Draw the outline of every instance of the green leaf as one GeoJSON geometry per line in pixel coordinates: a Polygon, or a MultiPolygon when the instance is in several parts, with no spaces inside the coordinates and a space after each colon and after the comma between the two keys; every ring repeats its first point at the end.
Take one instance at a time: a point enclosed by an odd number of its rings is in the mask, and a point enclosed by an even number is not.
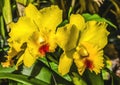
{"type": "Polygon", "coordinates": [[[9,24],[12,20],[12,14],[10,1],[12,0],[2,0],[4,1],[3,5],[4,3],[3,9],[2,7],[3,14],[5,21],[6,24],[9,24]]]}
{"type": "Polygon", "coordinates": [[[9,85],[25,85],[25,84],[18,82],[11,80],[9,80],[9,85]]]}
{"type": "Polygon", "coordinates": [[[28,85],[48,85],[50,84],[46,83],[43,81],[33,78],[29,78],[29,76],[22,75],[18,74],[4,73],[0,73],[0,79],[7,79],[5,78],[12,80],[22,83],[28,85]]]}
{"type": "Polygon", "coordinates": [[[36,77],[38,79],[50,84],[51,78],[51,73],[47,68],[43,67],[40,72],[36,77]]]}
{"type": "Polygon", "coordinates": [[[10,67],[2,67],[2,65],[0,65],[0,73],[10,73],[16,70],[15,67],[16,66],[10,67]]]}
{"type": "Polygon", "coordinates": [[[110,76],[109,72],[108,72],[104,69],[102,69],[102,76],[104,80],[108,80],[109,78],[109,74],[110,76]]]}
{"type": "Polygon", "coordinates": [[[89,21],[94,20],[100,22],[105,22],[112,26],[112,27],[117,28],[114,24],[106,19],[101,17],[97,14],[94,14],[92,15],[88,13],[83,14],[81,15],[86,19],[84,20],[89,21]]]}
{"type": "Polygon", "coordinates": [[[31,73],[33,69],[34,64],[33,66],[32,64],[32,66],[28,68],[28,67],[23,66],[23,70],[20,72],[24,75],[31,76],[31,73]]]}
{"type": "Polygon", "coordinates": [[[69,21],[67,20],[65,20],[59,24],[58,27],[60,27],[64,26],[64,25],[69,23],[69,21]]]}
{"type": "Polygon", "coordinates": [[[6,39],[5,32],[4,24],[3,17],[4,16],[0,16],[0,34],[4,40],[6,39]]]}
{"type": "Polygon", "coordinates": [[[49,64],[50,64],[52,70],[58,74],[58,75],[62,77],[66,80],[68,81],[72,81],[71,77],[67,74],[68,75],[61,76],[58,72],[58,65],[53,62],[51,62],[48,64],[48,60],[47,62],[46,58],[40,58],[38,59],[49,67],[49,64]]]}
{"type": "Polygon", "coordinates": [[[84,78],[88,85],[104,85],[104,82],[102,78],[101,74],[96,74],[93,72],[88,71],[90,70],[86,70],[83,75],[84,78]]]}
{"type": "Polygon", "coordinates": [[[87,83],[83,80],[81,76],[76,73],[73,73],[73,78],[72,76],[73,82],[74,84],[77,85],[87,85],[87,83]]]}
{"type": "Polygon", "coordinates": [[[51,77],[51,73],[50,70],[49,70],[45,67],[39,63],[38,62],[36,63],[29,68],[28,68],[24,66],[23,65],[23,69],[21,73],[24,75],[30,76],[43,81],[50,84],[51,77]]]}

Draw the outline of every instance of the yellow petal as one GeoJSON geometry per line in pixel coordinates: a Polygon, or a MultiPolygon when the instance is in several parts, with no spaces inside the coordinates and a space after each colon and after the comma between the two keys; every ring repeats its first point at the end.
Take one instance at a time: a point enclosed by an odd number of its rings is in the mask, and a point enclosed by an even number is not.
{"type": "Polygon", "coordinates": [[[25,8],[25,15],[31,19],[32,19],[34,23],[39,27],[37,28],[42,28],[42,23],[41,25],[43,18],[41,17],[43,17],[39,11],[38,9],[37,11],[37,9],[34,5],[30,4],[25,8]]]}
{"type": "Polygon", "coordinates": [[[93,44],[97,45],[101,48],[102,48],[106,45],[108,40],[107,41],[107,37],[109,33],[106,29],[107,25],[105,22],[90,21],[88,21],[86,25],[86,29],[81,33],[80,42],[86,41],[93,44]]]}
{"type": "Polygon", "coordinates": [[[2,67],[10,67],[11,66],[10,61],[4,61],[6,62],[1,62],[2,67]]]}
{"type": "MultiPolygon", "coordinates": [[[[84,62],[79,59],[75,59],[74,61],[77,67],[79,73],[81,76],[84,72],[86,68],[86,65],[85,67],[84,62]]],[[[75,56],[75,55],[74,54],[74,56],[75,56]]]]}
{"type": "Polygon", "coordinates": [[[21,49],[21,45],[22,47],[23,43],[25,43],[32,34],[37,28],[36,27],[31,21],[29,18],[25,17],[20,17],[17,23],[12,22],[12,23],[9,24],[9,26],[11,29],[11,30],[9,34],[10,38],[8,40],[9,43],[8,43],[10,47],[14,48],[18,53],[21,49]]]}
{"type": "Polygon", "coordinates": [[[54,30],[55,31],[57,26],[61,23],[62,19],[62,10],[59,9],[58,6],[56,6],[52,5],[51,7],[47,7],[42,9],[39,11],[37,9],[34,5],[30,4],[25,8],[25,15],[33,20],[33,22],[37,25],[39,30],[44,29],[45,29],[49,31],[54,30]]]}
{"type": "Polygon", "coordinates": [[[19,52],[21,50],[21,47],[23,43],[21,43],[21,41],[17,41],[17,40],[12,40],[10,38],[8,39],[8,44],[10,47],[14,52],[12,54],[15,54],[16,55],[16,52],[19,52]],[[15,51],[17,51],[15,52],[15,51]]]}
{"type": "MultiPolygon", "coordinates": [[[[38,40],[34,41],[35,40],[31,38],[31,40],[30,38],[27,42],[27,49],[29,50],[29,54],[30,54],[36,58],[39,54],[40,57],[39,49],[40,45],[37,43],[35,42],[38,40]]],[[[28,52],[28,51],[27,50],[27,52],[28,52]]]]}
{"type": "Polygon", "coordinates": [[[56,41],[59,46],[65,51],[71,50],[72,49],[76,47],[77,42],[79,35],[79,31],[76,27],[75,25],[71,25],[69,24],[63,27],[59,28],[58,29],[56,35],[56,41]]]}
{"type": "Polygon", "coordinates": [[[11,46],[8,52],[9,58],[11,58],[11,59],[16,56],[18,52],[12,47],[11,46]]]}
{"type": "Polygon", "coordinates": [[[9,37],[10,35],[11,40],[17,40],[19,43],[19,40],[25,41],[24,40],[28,39],[29,36],[37,29],[36,25],[32,23],[31,19],[26,17],[20,17],[17,23],[13,23],[13,22],[9,24],[9,26],[11,29],[10,34],[9,32],[9,37]]]}
{"type": "Polygon", "coordinates": [[[8,55],[4,57],[8,58],[7,59],[6,61],[1,63],[3,67],[8,67],[13,66],[14,63],[12,59],[16,56],[18,52],[12,47],[11,46],[8,52],[7,51],[8,55]]]}
{"type": "Polygon", "coordinates": [[[49,45],[49,50],[50,52],[54,52],[57,46],[56,40],[55,36],[56,37],[54,33],[49,33],[49,37],[48,41],[49,45]]]}
{"type": "Polygon", "coordinates": [[[73,60],[70,56],[69,58],[65,53],[63,53],[60,58],[58,69],[59,73],[61,73],[61,75],[64,75],[68,73],[72,64],[73,60]]]}
{"type": "Polygon", "coordinates": [[[9,67],[14,65],[14,61],[11,59],[14,57],[7,55],[9,56],[4,56],[8,59],[4,62],[1,62],[1,65],[4,67],[9,67]]]}
{"type": "Polygon", "coordinates": [[[19,65],[20,66],[23,62],[24,55],[25,54],[21,55],[16,64],[16,68],[17,70],[19,65]]]}
{"type": "Polygon", "coordinates": [[[24,54],[23,61],[24,65],[28,67],[32,66],[34,63],[36,59],[36,56],[31,55],[30,51],[28,50],[30,49],[26,49],[24,54]]]}
{"type": "Polygon", "coordinates": [[[72,14],[70,17],[70,24],[74,24],[79,30],[83,30],[85,26],[85,21],[83,17],[79,14],[72,14]]]}
{"type": "Polygon", "coordinates": [[[47,30],[52,31],[50,30],[55,31],[57,26],[61,23],[62,19],[62,10],[59,9],[58,6],[52,5],[51,7],[47,7],[40,10],[40,12],[42,15],[42,21],[41,22],[45,29],[49,29],[47,30]]]}

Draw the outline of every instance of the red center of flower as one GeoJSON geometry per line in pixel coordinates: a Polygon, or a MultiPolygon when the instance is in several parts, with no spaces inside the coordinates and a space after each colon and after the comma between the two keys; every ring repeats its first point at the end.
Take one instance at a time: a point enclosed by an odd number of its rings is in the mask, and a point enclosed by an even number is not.
{"type": "Polygon", "coordinates": [[[85,63],[86,67],[90,69],[93,69],[94,68],[93,63],[93,62],[87,59],[86,58],[85,63]]]}
{"type": "Polygon", "coordinates": [[[39,49],[39,52],[43,55],[45,55],[48,51],[49,53],[49,45],[48,44],[44,44],[46,45],[42,45],[39,49]]]}

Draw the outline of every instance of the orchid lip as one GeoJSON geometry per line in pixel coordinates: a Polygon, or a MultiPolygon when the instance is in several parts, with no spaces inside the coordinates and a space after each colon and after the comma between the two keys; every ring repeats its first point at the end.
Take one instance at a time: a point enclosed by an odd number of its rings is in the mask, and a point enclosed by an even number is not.
{"type": "Polygon", "coordinates": [[[49,45],[47,44],[45,44],[41,46],[40,45],[39,50],[40,54],[45,55],[48,51],[49,53],[49,45]]]}

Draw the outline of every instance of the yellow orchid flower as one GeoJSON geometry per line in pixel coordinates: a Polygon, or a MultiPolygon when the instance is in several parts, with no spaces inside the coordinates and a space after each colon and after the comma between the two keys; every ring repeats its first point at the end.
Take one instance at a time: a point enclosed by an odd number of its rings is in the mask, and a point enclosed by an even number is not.
{"type": "Polygon", "coordinates": [[[79,36],[79,32],[85,27],[85,21],[83,17],[81,15],[77,14],[72,14],[70,17],[70,23],[66,25],[63,27],[58,28],[58,29],[56,33],[56,41],[59,46],[64,50],[64,53],[61,55],[58,68],[58,71],[63,75],[67,73],[68,73],[73,61],[73,56],[72,56],[75,50],[75,48],[77,45],[79,36]]]}
{"type": "Polygon", "coordinates": [[[19,55],[19,52],[24,51],[20,56],[18,59],[16,66],[18,66],[23,62],[25,66],[29,67],[34,63],[38,56],[43,56],[48,52],[54,52],[57,45],[55,42],[55,31],[57,26],[61,23],[62,19],[62,10],[59,9],[58,6],[52,5],[51,7],[47,7],[40,10],[37,10],[37,9],[34,5],[30,4],[25,8],[25,16],[19,18],[19,19],[16,24],[13,22],[9,24],[9,26],[11,29],[11,30],[9,34],[10,38],[8,40],[11,51],[11,54],[10,56],[8,53],[8,56],[12,58],[16,55],[13,54],[12,53],[13,52],[15,51],[17,56],[18,53],[19,55]]]}
{"type": "MultiPolygon", "coordinates": [[[[58,41],[64,39],[64,41],[62,43],[58,42],[58,45],[62,48],[63,48],[64,52],[60,59],[59,63],[58,70],[62,75],[66,75],[64,74],[68,73],[73,61],[74,61],[78,69],[79,74],[82,75],[85,70],[86,69],[90,69],[88,70],[93,71],[97,74],[100,73],[100,69],[104,66],[103,61],[103,49],[104,47],[107,43],[107,37],[109,33],[106,29],[107,24],[105,22],[89,21],[88,22],[81,24],[84,26],[80,26],[83,28],[79,28],[77,26],[79,25],[75,24],[72,25],[75,26],[74,30],[78,30],[79,29],[80,33],[79,31],[78,33],[73,31],[74,32],[70,34],[68,30],[69,30],[73,29],[72,27],[70,28],[66,27],[66,26],[62,28],[59,28],[56,35],[60,34],[62,35],[59,39],[58,41]],[[70,45],[69,47],[69,43],[73,43],[70,45]],[[67,36],[69,35],[70,37],[67,36]],[[66,69],[68,70],[63,70],[66,69]],[[68,50],[67,48],[68,46],[68,50]]],[[[75,19],[75,22],[82,22],[79,20],[75,19]]],[[[78,16],[79,15],[75,16],[78,17],[78,16]]],[[[69,26],[71,24],[70,22],[69,26]]],[[[79,16],[80,18],[80,15],[79,16]]]]}

